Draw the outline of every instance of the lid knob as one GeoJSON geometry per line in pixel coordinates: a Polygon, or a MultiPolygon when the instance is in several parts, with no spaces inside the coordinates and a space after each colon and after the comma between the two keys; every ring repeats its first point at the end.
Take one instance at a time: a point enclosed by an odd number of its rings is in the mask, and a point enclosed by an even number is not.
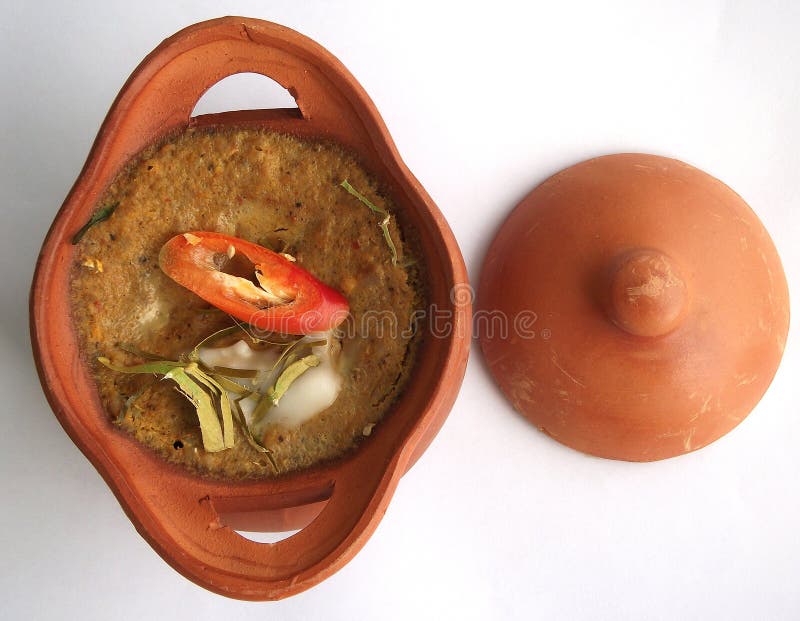
{"type": "Polygon", "coordinates": [[[617,326],[631,334],[644,337],[657,337],[668,333],[678,326],[687,313],[689,297],[686,284],[675,261],[665,254],[655,249],[639,248],[620,254],[612,264],[608,315],[617,326]]]}

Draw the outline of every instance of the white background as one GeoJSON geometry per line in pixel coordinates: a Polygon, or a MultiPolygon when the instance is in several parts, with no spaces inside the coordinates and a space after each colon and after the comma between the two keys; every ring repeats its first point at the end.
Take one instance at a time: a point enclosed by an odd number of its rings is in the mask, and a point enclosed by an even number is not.
{"type": "MultiPolygon", "coordinates": [[[[460,397],[441,433],[414,469],[404,477],[384,519],[364,549],[342,571],[310,591],[278,603],[241,603],[203,591],[171,570],[136,533],[105,484],[64,433],[45,402],[33,369],[27,326],[27,295],[36,255],[47,228],[85,160],[95,134],[116,92],[140,60],[165,37],[190,23],[229,13],[259,17],[286,24],[314,38],[340,58],[375,100],[405,160],[449,219],[475,281],[484,252],[498,224],[520,198],[552,172],[588,157],[616,151],[643,151],[678,157],[710,172],[736,189],[760,215],[780,251],[796,303],[800,289],[800,120],[800,5],[793,1],[577,2],[395,3],[215,2],[22,2],[3,0],[0,55],[2,238],[0,468],[0,617],[110,619],[592,619],[800,619],[800,418],[798,414],[800,355],[796,321],[780,371],[765,398],[749,418],[728,436],[695,454],[647,465],[593,459],[558,445],[518,417],[494,389],[475,347],[460,397]]],[[[230,88],[203,102],[204,110],[267,106],[287,100],[266,82],[230,88]]]]}

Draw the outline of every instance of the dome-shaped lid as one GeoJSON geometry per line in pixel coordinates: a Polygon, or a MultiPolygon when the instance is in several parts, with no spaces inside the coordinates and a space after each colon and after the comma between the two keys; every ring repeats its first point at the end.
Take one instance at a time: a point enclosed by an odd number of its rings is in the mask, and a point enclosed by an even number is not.
{"type": "Polygon", "coordinates": [[[756,215],[736,193],[710,175],[677,160],[642,154],[622,154],[594,158],[564,170],[541,184],[518,205],[502,226],[488,251],[480,281],[476,326],[485,358],[497,382],[515,408],[551,437],[576,449],[602,457],[638,461],[658,460],[695,450],[721,437],[744,419],[765,392],[780,362],[788,330],[789,310],[787,283],[775,247],[756,215]]]}

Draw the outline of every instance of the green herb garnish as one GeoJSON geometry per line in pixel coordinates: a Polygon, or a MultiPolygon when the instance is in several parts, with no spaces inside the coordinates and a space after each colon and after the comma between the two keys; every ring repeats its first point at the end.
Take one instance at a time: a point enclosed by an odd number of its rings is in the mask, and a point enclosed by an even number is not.
{"type": "Polygon", "coordinates": [[[167,361],[163,360],[151,362],[125,367],[114,365],[107,357],[98,357],[98,361],[109,369],[119,372],[138,374],[158,374],[165,375],[175,368],[187,367],[188,363],[177,361],[167,361]]]}
{"type": "Polygon", "coordinates": [[[120,349],[127,352],[132,354],[145,360],[155,361],[162,360],[163,358],[153,353],[144,351],[140,349],[133,345],[126,343],[119,343],[118,345],[120,349]]]}
{"type": "Polygon", "coordinates": [[[269,392],[260,395],[252,414],[252,421],[253,425],[259,424],[268,411],[272,407],[273,403],[269,396],[269,392]]]}
{"type": "MultiPolygon", "coordinates": [[[[97,360],[111,370],[124,373],[154,374],[175,382],[177,388],[193,405],[197,413],[204,449],[209,452],[218,452],[234,446],[234,426],[238,426],[243,436],[252,447],[265,455],[277,470],[271,451],[259,443],[253,434],[239,403],[246,398],[257,398],[251,425],[257,424],[272,406],[276,405],[297,378],[309,369],[319,365],[320,359],[311,352],[313,347],[325,345],[327,340],[306,340],[302,337],[275,334],[265,338],[255,337],[247,327],[237,322],[237,325],[215,332],[201,341],[187,354],[174,361],[164,360],[155,355],[128,344],[120,344],[121,349],[146,360],[140,364],[129,366],[117,366],[104,356],[97,360]],[[274,383],[267,390],[250,388],[234,380],[250,379],[255,387],[262,372],[255,369],[238,369],[223,367],[206,366],[200,359],[200,349],[225,337],[237,333],[245,335],[254,343],[267,343],[283,348],[276,362],[268,373],[278,373],[274,383]]],[[[122,417],[141,393],[140,391],[126,400],[122,417]]]]}
{"type": "Polygon", "coordinates": [[[211,397],[203,384],[181,367],[176,367],[164,376],[165,379],[171,379],[177,383],[180,392],[191,401],[196,410],[201,431],[203,446],[207,452],[218,452],[227,448],[223,440],[223,432],[219,417],[211,397]]]}
{"type": "Polygon", "coordinates": [[[379,225],[383,233],[384,238],[388,246],[392,256],[392,264],[397,266],[398,260],[398,255],[396,247],[391,237],[388,226],[391,216],[388,211],[375,205],[359,192],[346,180],[341,182],[340,186],[374,212],[384,216],[379,225]]]}
{"type": "Polygon", "coordinates": [[[234,412],[236,416],[245,437],[251,447],[260,452],[265,454],[275,471],[279,470],[277,464],[271,451],[259,443],[253,435],[248,426],[243,412],[241,408],[240,401],[246,396],[243,396],[233,400],[234,412]]]}
{"type": "Polygon", "coordinates": [[[234,444],[234,437],[233,418],[230,399],[226,390],[221,387],[214,377],[210,376],[200,369],[197,363],[190,363],[186,369],[186,373],[191,376],[208,389],[211,394],[217,412],[221,414],[222,422],[223,440],[224,448],[232,448],[234,444]]]}
{"type": "MultiPolygon", "coordinates": [[[[162,375],[164,379],[170,379],[176,383],[179,391],[194,405],[198,416],[204,448],[209,452],[216,452],[229,448],[223,440],[223,430],[212,399],[217,389],[227,397],[227,393],[198,372],[199,368],[197,363],[177,361],[156,361],[125,367],[112,364],[108,358],[99,357],[98,361],[109,369],[119,372],[125,373],[162,375]]],[[[232,438],[232,427],[226,436],[232,438]]]]}
{"type": "Polygon", "coordinates": [[[206,347],[220,339],[244,330],[237,323],[237,325],[222,329],[208,336],[198,343],[189,354],[189,359],[192,361],[199,361],[199,351],[202,347],[206,347]]]}
{"type": "Polygon", "coordinates": [[[295,380],[308,370],[320,364],[320,360],[316,355],[312,354],[300,359],[288,365],[282,372],[277,379],[274,386],[267,393],[273,405],[278,405],[280,399],[286,392],[295,380]]]}
{"type": "Polygon", "coordinates": [[[109,219],[119,204],[119,201],[103,207],[94,213],[90,218],[75,234],[72,238],[71,242],[73,245],[78,244],[87,231],[93,226],[98,223],[109,219]]]}
{"type": "MultiPolygon", "coordinates": [[[[268,339],[257,335],[253,330],[253,325],[243,323],[231,315],[229,315],[236,325],[227,329],[233,329],[237,328],[246,334],[252,344],[259,344],[259,343],[278,346],[283,346],[295,342],[299,337],[291,335],[287,335],[276,333],[270,333],[268,339]]],[[[209,339],[213,338],[216,335],[212,335],[209,339]]]]}
{"type": "Polygon", "coordinates": [[[227,391],[232,392],[245,398],[254,394],[254,391],[248,389],[240,384],[229,379],[222,375],[214,374],[214,378],[217,383],[227,391]]]}
{"type": "Polygon", "coordinates": [[[318,366],[320,362],[319,358],[315,354],[311,354],[295,361],[292,355],[287,356],[284,362],[284,366],[273,386],[260,396],[252,415],[253,424],[258,424],[263,418],[272,406],[277,406],[280,399],[286,392],[294,381],[309,369],[318,366]]]}
{"type": "Polygon", "coordinates": [[[296,354],[311,350],[311,348],[325,345],[327,340],[305,341],[299,338],[298,340],[288,345],[281,354],[271,369],[272,372],[281,365],[288,366],[291,362],[290,358],[291,354],[296,354]]]}
{"type": "Polygon", "coordinates": [[[227,377],[243,379],[255,379],[259,373],[258,370],[252,369],[239,369],[219,366],[210,367],[211,372],[227,377]]]}
{"type": "Polygon", "coordinates": [[[116,421],[118,424],[123,421],[128,412],[132,412],[133,408],[138,408],[136,402],[141,395],[146,391],[146,387],[138,390],[127,398],[124,402],[121,408],[116,421]]]}

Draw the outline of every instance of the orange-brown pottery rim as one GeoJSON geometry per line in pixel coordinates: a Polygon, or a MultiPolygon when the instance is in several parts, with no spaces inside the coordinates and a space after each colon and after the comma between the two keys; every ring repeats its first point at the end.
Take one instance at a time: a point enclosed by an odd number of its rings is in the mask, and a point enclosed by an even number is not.
{"type": "Polygon", "coordinates": [[[82,171],[51,226],[38,260],[30,297],[31,334],[37,368],[46,396],[64,429],[105,479],[141,535],[178,571],[205,588],[235,598],[255,600],[278,599],[308,589],[339,569],[355,555],[376,527],[402,474],[413,464],[435,436],[453,404],[464,375],[470,342],[470,303],[450,294],[468,282],[465,267],[454,237],[438,208],[401,160],[385,126],[369,97],[343,65],[321,46],[288,28],[254,18],[226,17],[193,25],[164,41],[135,70],[112,105],[82,171]],[[452,314],[449,335],[426,338],[409,386],[392,412],[358,450],[339,461],[271,480],[229,483],[201,477],[167,463],[111,424],[100,403],[88,368],[82,360],[70,314],[69,276],[74,250],[69,238],[88,218],[105,188],[128,160],[144,148],[191,125],[249,125],[334,141],[353,151],[386,186],[419,234],[428,272],[430,302],[452,314]],[[206,90],[228,75],[244,72],[260,73],[277,81],[295,97],[299,110],[253,110],[191,118],[195,103],[206,90]],[[280,530],[305,526],[300,532],[275,544],[256,543],[239,535],[233,528],[280,530]]]}

